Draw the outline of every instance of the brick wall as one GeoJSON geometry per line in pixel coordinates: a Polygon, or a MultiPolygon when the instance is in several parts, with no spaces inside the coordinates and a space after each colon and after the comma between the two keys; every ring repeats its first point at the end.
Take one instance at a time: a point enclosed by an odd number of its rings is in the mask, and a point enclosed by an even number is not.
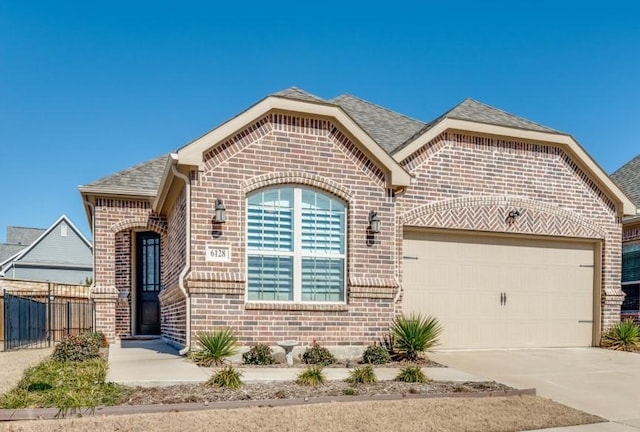
{"type": "MultiPolygon", "coordinates": [[[[403,165],[416,177],[416,181],[398,201],[401,224],[423,227],[448,228],[497,232],[586,238],[602,242],[602,328],[606,329],[619,320],[622,297],[620,288],[621,240],[621,224],[614,204],[561,148],[550,145],[542,145],[455,133],[443,133],[404,161],[403,165]],[[518,208],[523,214],[511,224],[507,217],[508,212],[518,208]]],[[[398,246],[400,251],[402,246],[399,239],[398,246]]]]}
{"type": "Polygon", "coordinates": [[[270,114],[214,149],[205,153],[205,170],[200,173],[192,173],[192,230],[191,271],[186,282],[191,296],[192,308],[192,333],[213,327],[228,326],[237,329],[243,342],[250,343],[260,342],[274,343],[282,339],[295,339],[310,344],[314,339],[327,345],[367,345],[381,337],[394,313],[393,300],[397,292],[395,234],[394,223],[396,217],[394,204],[388,199],[384,173],[359,150],[339,127],[326,120],[270,114]],[[308,185],[333,194],[348,204],[347,237],[348,292],[346,305],[299,305],[260,303],[245,303],[245,241],[246,197],[253,191],[268,186],[282,184],[308,185]],[[205,261],[205,246],[223,244],[232,246],[232,258],[230,263],[210,263],[205,261]],[[384,229],[371,240],[367,231],[369,210],[377,211],[384,229]],[[223,199],[227,212],[227,222],[220,226],[211,222],[216,198],[223,199]]]}

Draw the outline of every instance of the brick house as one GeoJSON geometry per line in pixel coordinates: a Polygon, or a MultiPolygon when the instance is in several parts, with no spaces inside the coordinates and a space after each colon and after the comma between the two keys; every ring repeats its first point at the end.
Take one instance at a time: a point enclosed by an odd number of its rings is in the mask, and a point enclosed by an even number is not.
{"type": "Polygon", "coordinates": [[[266,98],[177,151],[80,187],[94,236],[95,256],[95,283],[92,294],[97,303],[97,326],[111,339],[154,333],[188,350],[196,332],[226,325],[236,330],[245,345],[295,339],[306,345],[315,340],[329,347],[362,347],[380,339],[394,316],[401,312],[418,312],[437,316],[444,326],[443,347],[591,346],[598,343],[602,331],[619,320],[623,295],[620,285],[622,218],[637,209],[571,136],[468,99],[430,123],[418,121],[346,94],[327,101],[292,87],[266,98]]]}
{"type": "MultiPolygon", "coordinates": [[[[622,252],[622,289],[625,294],[625,298],[621,308],[623,318],[630,318],[640,321],[640,215],[631,215],[623,219],[622,252]]],[[[613,173],[611,177],[637,206],[640,202],[640,154],[613,173]]]]}

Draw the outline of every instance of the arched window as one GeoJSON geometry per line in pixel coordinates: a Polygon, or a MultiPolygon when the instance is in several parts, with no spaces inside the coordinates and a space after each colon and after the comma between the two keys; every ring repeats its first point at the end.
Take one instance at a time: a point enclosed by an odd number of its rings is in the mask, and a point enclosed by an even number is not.
{"type": "Polygon", "coordinates": [[[288,186],[263,189],[250,194],[247,199],[247,300],[254,301],[311,302],[345,302],[346,207],[342,200],[312,188],[288,186]]]}

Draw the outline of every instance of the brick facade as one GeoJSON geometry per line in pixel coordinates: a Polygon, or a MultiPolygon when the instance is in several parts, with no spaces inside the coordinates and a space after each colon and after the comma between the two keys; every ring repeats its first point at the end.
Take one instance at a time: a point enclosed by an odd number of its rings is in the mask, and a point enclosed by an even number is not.
{"type": "Polygon", "coordinates": [[[131,234],[137,230],[152,230],[161,233],[162,264],[161,323],[163,337],[179,344],[186,342],[188,308],[192,340],[196,332],[226,326],[236,329],[243,344],[264,343],[273,344],[282,339],[295,339],[306,345],[314,340],[329,346],[366,345],[380,339],[394,316],[401,312],[403,227],[410,226],[581,238],[598,243],[602,252],[602,326],[604,330],[619,319],[622,294],[620,287],[621,223],[615,204],[561,147],[512,141],[455,133],[443,133],[401,162],[415,178],[415,183],[397,196],[388,189],[386,172],[365,154],[342,127],[326,119],[270,113],[252,123],[243,130],[203,153],[203,169],[190,171],[191,193],[188,198],[183,190],[164,218],[153,213],[147,200],[98,199],[95,208],[96,299],[100,300],[97,313],[99,326],[110,338],[129,336],[131,329],[131,234]],[[304,185],[326,191],[347,203],[347,292],[345,304],[279,304],[246,302],[246,241],[245,228],[247,195],[261,188],[286,184],[304,185]],[[231,261],[214,263],[205,261],[206,245],[231,247],[231,261]],[[212,219],[216,198],[222,199],[227,210],[227,222],[219,225],[212,219]],[[377,211],[383,227],[373,238],[368,231],[368,212],[377,211]],[[189,201],[191,214],[190,262],[186,263],[186,206],[189,201]],[[523,213],[516,221],[508,221],[507,214],[515,208],[523,213]],[[187,263],[190,267],[181,287],[180,274],[187,263]],[[185,300],[182,287],[189,293],[185,300]]]}

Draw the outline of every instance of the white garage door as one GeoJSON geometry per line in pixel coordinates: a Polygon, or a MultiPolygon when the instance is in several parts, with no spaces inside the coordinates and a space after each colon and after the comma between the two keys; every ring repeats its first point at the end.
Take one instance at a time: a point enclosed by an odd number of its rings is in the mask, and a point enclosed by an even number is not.
{"type": "Polygon", "coordinates": [[[512,239],[495,236],[407,231],[404,235],[403,272],[404,286],[403,311],[437,316],[444,328],[440,346],[444,348],[563,347],[592,345],[594,268],[594,244],[589,243],[531,239],[512,239]]]}

